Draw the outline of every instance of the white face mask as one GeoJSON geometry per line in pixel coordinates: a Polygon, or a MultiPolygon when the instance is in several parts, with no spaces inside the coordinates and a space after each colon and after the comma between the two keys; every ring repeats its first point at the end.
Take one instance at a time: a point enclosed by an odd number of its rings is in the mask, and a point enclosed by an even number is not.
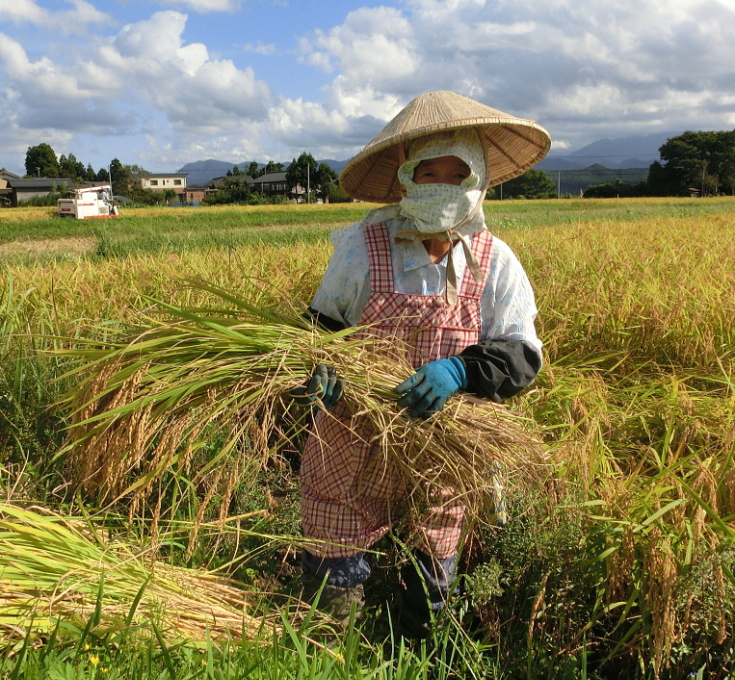
{"type": "Polygon", "coordinates": [[[460,225],[460,233],[472,234],[485,228],[481,205],[486,189],[486,171],[483,148],[475,130],[470,128],[447,132],[409,142],[408,159],[398,170],[398,179],[404,187],[406,194],[399,204],[399,215],[411,219],[416,229],[423,233],[436,233],[449,231],[460,225]],[[445,156],[456,156],[470,167],[470,175],[458,186],[446,184],[416,184],[413,180],[414,170],[421,161],[445,156]]]}

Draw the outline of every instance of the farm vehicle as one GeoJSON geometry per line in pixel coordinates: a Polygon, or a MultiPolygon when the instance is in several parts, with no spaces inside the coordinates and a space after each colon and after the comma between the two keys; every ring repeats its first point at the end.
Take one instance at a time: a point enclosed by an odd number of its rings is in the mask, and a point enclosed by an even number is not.
{"type": "Polygon", "coordinates": [[[119,217],[118,208],[110,198],[112,193],[110,184],[97,186],[76,188],[71,190],[68,197],[58,199],[58,212],[61,217],[70,217],[78,219],[119,217]]]}

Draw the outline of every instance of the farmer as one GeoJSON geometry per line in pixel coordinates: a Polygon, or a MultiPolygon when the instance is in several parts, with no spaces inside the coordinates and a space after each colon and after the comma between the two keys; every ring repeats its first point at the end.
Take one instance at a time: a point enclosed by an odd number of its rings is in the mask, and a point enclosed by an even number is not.
{"type": "MultiPolygon", "coordinates": [[[[510,248],[487,231],[482,206],[487,188],[521,174],[544,156],[551,143],[547,132],[533,122],[519,119],[452,92],[431,92],[412,101],[341,171],[340,185],[352,198],[392,204],[369,213],[362,221],[332,234],[334,252],[309,310],[317,321],[330,330],[368,324],[370,335],[395,339],[397,346],[405,346],[416,372],[394,389],[413,418],[425,419],[440,410],[451,395],[462,390],[500,403],[532,383],[541,365],[541,346],[533,324],[537,312],[530,283],[510,248]]],[[[363,585],[371,571],[363,551],[387,534],[399,513],[402,488],[395,475],[376,474],[374,463],[378,454],[373,432],[354,420],[340,399],[344,385],[332,368],[320,364],[308,384],[297,391],[299,403],[317,403],[320,407],[303,453],[300,477],[303,535],[316,541],[302,552],[304,600],[312,600],[323,585],[319,605],[344,619],[354,601],[359,612],[364,600],[363,585]]],[[[406,637],[419,638],[427,636],[432,614],[442,608],[455,576],[457,555],[463,531],[463,506],[452,503],[429,509],[417,530],[412,562],[402,569],[403,590],[398,629],[406,637]]],[[[498,525],[504,522],[504,510],[498,497],[496,508],[498,525]]]]}

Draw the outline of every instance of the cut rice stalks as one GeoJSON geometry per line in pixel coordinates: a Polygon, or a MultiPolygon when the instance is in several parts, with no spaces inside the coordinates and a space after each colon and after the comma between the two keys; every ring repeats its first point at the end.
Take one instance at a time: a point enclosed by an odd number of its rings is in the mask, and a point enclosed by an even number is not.
{"type": "Polygon", "coordinates": [[[331,364],[345,380],[344,403],[353,414],[355,432],[364,436],[364,424],[370,425],[368,437],[380,439],[383,458],[378,462],[388,474],[401,474],[412,507],[436,503],[437,489],[446,503],[462,501],[471,513],[480,516],[487,494],[493,494],[498,468],[503,468],[507,484],[541,483],[549,471],[541,445],[527,433],[528,421],[504,407],[466,396],[454,396],[443,410],[426,421],[413,419],[397,403],[392,388],[414,372],[410,365],[396,355],[396,344],[356,337],[354,328],[334,333],[318,329],[294,310],[286,315],[260,309],[210,284],[188,280],[188,284],[218,297],[229,309],[182,309],[154,301],[158,312],[146,315],[144,326],[116,342],[87,341],[87,346],[63,352],[80,360],[70,375],[79,381],[64,403],[73,413],[66,449],[72,480],[108,501],[130,494],[136,503],[143,500],[168,471],[184,476],[206,489],[205,498],[219,497],[223,517],[234,489],[287,442],[302,435],[311,421],[301,408],[295,407],[288,393],[305,382],[317,363],[331,364]],[[198,454],[215,440],[221,447],[205,456],[198,454]]]}
{"type": "Polygon", "coordinates": [[[46,637],[61,620],[85,627],[90,621],[97,630],[115,630],[127,634],[132,628],[147,636],[152,636],[152,623],[166,639],[206,642],[208,638],[255,639],[260,631],[274,627],[274,622],[249,615],[249,593],[220,577],[206,572],[171,566],[134,551],[125,543],[100,539],[100,532],[81,518],[64,518],[38,507],[24,508],[8,503],[0,504],[0,644],[11,643],[28,635],[46,637]]]}

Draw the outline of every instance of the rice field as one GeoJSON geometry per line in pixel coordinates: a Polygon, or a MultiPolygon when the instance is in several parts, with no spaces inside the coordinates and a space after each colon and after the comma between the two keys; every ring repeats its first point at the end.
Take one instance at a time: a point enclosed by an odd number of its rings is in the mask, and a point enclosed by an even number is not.
{"type": "Polygon", "coordinates": [[[478,525],[468,538],[463,559],[464,577],[456,603],[431,643],[411,648],[391,643],[387,601],[394,595],[399,547],[387,541],[376,546],[367,618],[336,647],[327,642],[329,625],[310,617],[292,618],[298,571],[298,435],[246,474],[227,468],[196,476],[227,447],[227,435],[216,428],[199,432],[201,446],[186,466],[164,471],[136,497],[101,496],[74,486],[68,457],[62,454],[72,413],[63,395],[78,388],[84,374],[69,372],[89,337],[101,345],[161,314],[154,300],[180,308],[222,309],[220,288],[258,308],[284,313],[310,301],[329,257],[328,233],[362,216],[368,205],[190,209],[142,209],[103,225],[56,220],[41,209],[0,210],[0,259],[3,263],[0,319],[0,543],[0,583],[14,583],[13,598],[0,593],[0,675],[19,677],[161,677],[264,677],[275,668],[285,677],[337,677],[728,678],[734,669],[735,447],[735,198],[487,202],[489,228],[512,246],[533,282],[539,308],[538,333],[544,342],[545,365],[535,385],[507,405],[526,420],[554,464],[553,472],[522,487],[509,499],[512,519],[502,531],[478,525]],[[178,591],[195,578],[232,593],[232,627],[222,631],[204,614],[182,634],[145,584],[156,573],[178,591]],[[88,242],[86,250],[37,246],[65,240],[88,242]],[[48,552],[66,535],[70,554],[48,552]],[[247,600],[248,634],[242,634],[242,612],[247,600]],[[56,560],[59,574],[43,567],[56,560]]]}

